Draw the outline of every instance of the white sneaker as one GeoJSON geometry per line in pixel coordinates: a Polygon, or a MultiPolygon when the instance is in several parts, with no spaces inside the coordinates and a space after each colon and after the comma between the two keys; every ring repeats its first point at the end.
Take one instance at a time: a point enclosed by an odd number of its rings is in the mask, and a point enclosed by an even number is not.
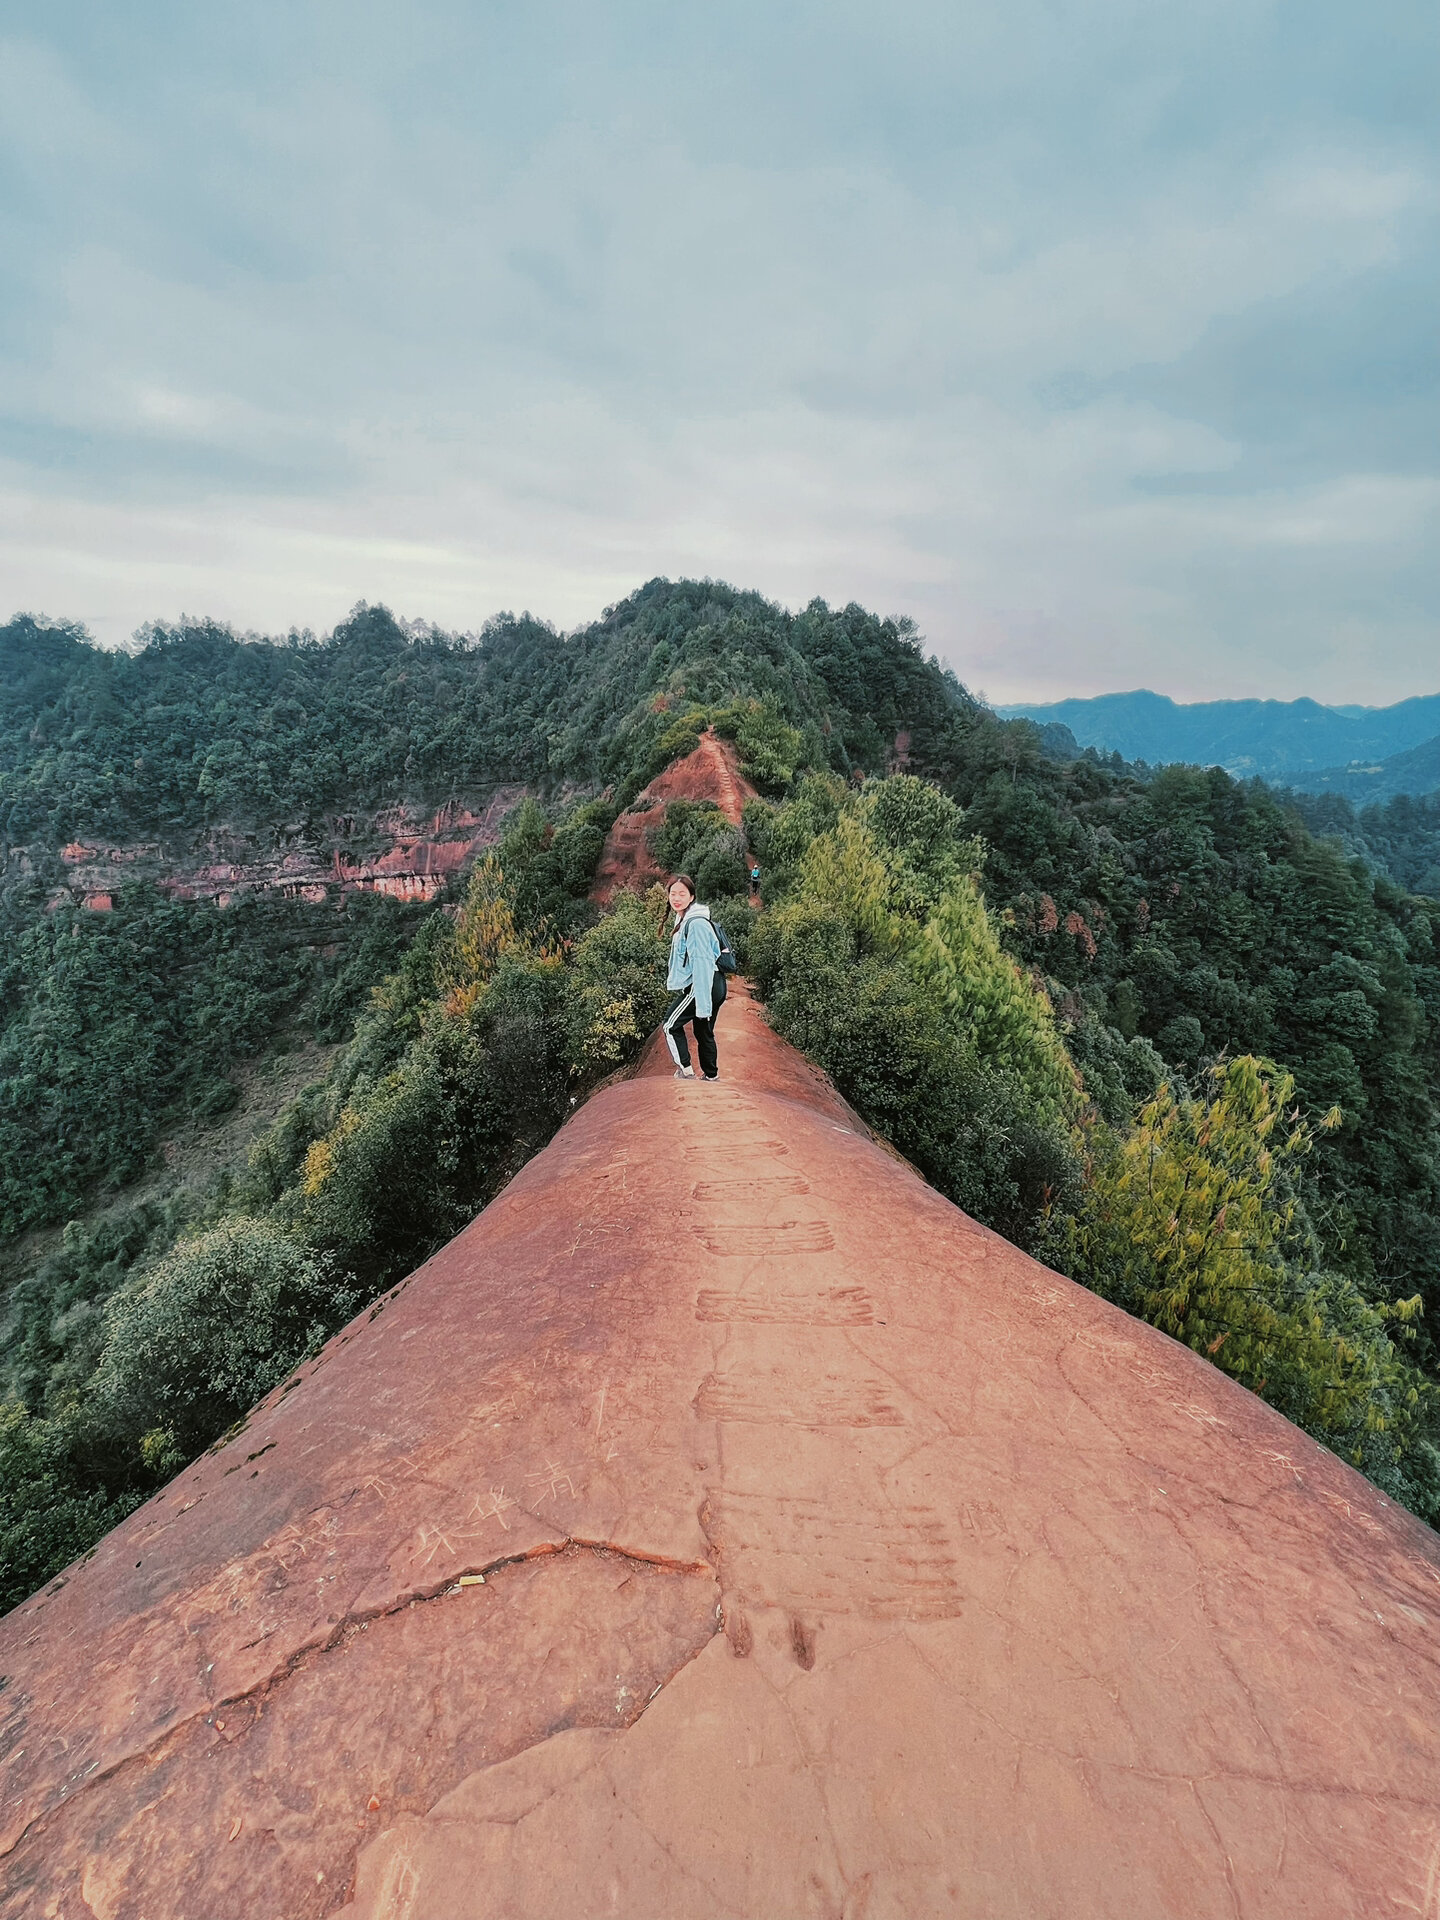
{"type": "Polygon", "coordinates": [[[695,1077],[693,1068],[680,1067],[675,1070],[674,1077],[680,1079],[692,1079],[695,1077]]]}

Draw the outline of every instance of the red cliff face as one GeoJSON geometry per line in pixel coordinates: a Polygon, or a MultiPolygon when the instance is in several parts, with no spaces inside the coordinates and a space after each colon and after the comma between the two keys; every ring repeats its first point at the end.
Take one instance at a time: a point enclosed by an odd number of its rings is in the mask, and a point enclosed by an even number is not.
{"type": "Polygon", "coordinates": [[[376,1920],[623,1915],[629,1920],[983,1915],[989,1920],[1288,1920],[1433,1913],[1440,1872],[1440,1542],[1356,1475],[1204,1362],[984,1232],[877,1145],[738,989],[720,1018],[721,1082],[676,1083],[663,1056],[593,1099],[467,1230],[258,1409],[244,1432],[201,1461],[1,1626],[4,1912],[37,1916],[351,1915],[376,1920]]]}
{"type": "MultiPolygon", "coordinates": [[[[110,906],[115,888],[128,880],[146,878],[177,898],[208,900],[222,907],[243,896],[269,893],[319,903],[365,889],[403,900],[434,899],[448,879],[498,838],[502,820],[524,795],[524,787],[507,786],[433,810],[398,804],[368,816],[331,816],[317,832],[299,824],[251,833],[238,828],[214,828],[185,844],[69,842],[60,852],[66,884],[51,895],[52,907],[72,901],[101,912],[110,906]]],[[[33,850],[17,848],[10,850],[8,876],[22,879],[34,870],[33,850]]]]}
{"type": "Polygon", "coordinates": [[[745,803],[756,796],[756,791],[741,773],[734,745],[707,731],[693,752],[668,768],[645,788],[632,807],[618,818],[611,829],[596,874],[592,897],[606,905],[619,890],[641,891],[664,877],[649,848],[650,835],[663,824],[668,803],[676,799],[714,802],[732,825],[740,826],[745,803]]]}

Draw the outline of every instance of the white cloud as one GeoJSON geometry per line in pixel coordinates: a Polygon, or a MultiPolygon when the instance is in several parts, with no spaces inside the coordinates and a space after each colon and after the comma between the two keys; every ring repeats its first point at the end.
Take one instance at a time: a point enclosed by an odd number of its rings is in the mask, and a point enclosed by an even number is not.
{"type": "MultiPolygon", "coordinates": [[[[570,625],[656,572],[720,573],[798,604],[816,592],[914,614],[959,670],[1002,699],[1151,681],[1171,691],[1259,691],[1373,699],[1429,688],[1435,680],[1434,480],[1383,466],[1383,419],[1360,458],[1250,479],[1245,425],[1189,400],[1125,397],[1131,370],[1174,364],[1222,321],[1383,275],[1432,245],[1436,159],[1412,127],[1365,114],[1305,61],[1355,34],[1357,88],[1374,44],[1319,7],[1304,47],[1285,37],[1280,9],[1216,0],[1181,17],[1132,4],[888,8],[850,3],[795,13],[669,9],[414,10],[246,7],[135,36],[128,69],[103,59],[105,26],[21,42],[0,104],[30,197],[5,226],[18,277],[0,330],[1,578],[10,603],[75,614],[112,639],[147,618],[210,610],[247,627],[328,626],[361,595],[454,625],[521,603],[570,625]]],[[[1336,364],[1335,383],[1353,407],[1356,367],[1336,364]]]]}

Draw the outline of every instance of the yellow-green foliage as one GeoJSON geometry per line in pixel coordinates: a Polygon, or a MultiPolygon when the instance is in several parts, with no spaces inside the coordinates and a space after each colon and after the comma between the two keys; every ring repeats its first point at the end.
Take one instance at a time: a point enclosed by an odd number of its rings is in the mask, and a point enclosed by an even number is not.
{"type": "MultiPolygon", "coordinates": [[[[502,868],[493,853],[476,863],[467,888],[466,898],[448,939],[438,949],[434,970],[437,999],[422,1008],[419,1024],[434,1036],[438,1023],[451,1022],[462,1027],[476,1018],[503,962],[510,958],[543,972],[555,972],[560,960],[523,937],[517,929],[502,868]]],[[[303,1162],[302,1187],[305,1197],[312,1200],[324,1193],[345,1163],[376,1159],[375,1138],[384,1143],[413,1092],[413,1061],[410,1069],[391,1072],[346,1101],[329,1132],[309,1145],[303,1162]]],[[[385,987],[377,991],[377,1004],[385,1005],[385,987]]]]}
{"type": "Polygon", "coordinates": [[[644,898],[622,891],[603,920],[580,937],[571,955],[568,1025],[571,1072],[582,1076],[611,1071],[658,1022],[666,1000],[661,960],[666,950],[662,933],[666,906],[662,889],[656,886],[644,898]]]}
{"type": "Polygon", "coordinates": [[[449,1013],[461,1015],[473,1010],[505,954],[521,951],[523,945],[505,889],[505,877],[497,858],[490,853],[475,864],[452,939],[437,971],[449,1013]]]}
{"type": "Polygon", "coordinates": [[[900,955],[942,1008],[953,1031],[988,1069],[1013,1075],[1041,1117],[1049,1121],[1074,1120],[1080,1108],[1080,1081],[1063,1048],[1047,998],[1004,952],[974,880],[968,872],[953,869],[933,909],[920,926],[896,905],[913,897],[913,869],[872,834],[861,808],[842,813],[832,830],[813,839],[800,864],[797,902],[822,902],[841,914],[863,950],[900,955]]]}
{"type": "MultiPolygon", "coordinates": [[[[1313,1143],[1313,1132],[1294,1106],[1294,1079],[1268,1061],[1247,1055],[1212,1068],[1201,1098],[1179,1098],[1167,1083],[1143,1109],[1134,1130],[1122,1141],[1097,1128],[1085,1206],[1067,1230],[1072,1271],[1207,1357],[1312,1430],[1361,1460],[1367,1436],[1383,1435],[1414,1421],[1427,1387],[1395,1343],[1420,1316],[1421,1299],[1376,1305],[1339,1276],[1315,1271],[1295,1188],[1295,1173],[1313,1143]]],[[[1320,1124],[1327,1130],[1340,1121],[1334,1109],[1320,1124]]]]}
{"type": "Polygon", "coordinates": [[[833,829],[814,838],[801,860],[797,905],[823,904],[840,915],[859,941],[862,951],[899,951],[906,932],[889,905],[890,877],[876,843],[855,811],[840,815],[833,829]]]}
{"type": "Polygon", "coordinates": [[[891,881],[891,904],[897,911],[922,921],[950,886],[963,875],[977,876],[982,868],[984,849],[978,838],[965,832],[963,811],[936,787],[914,776],[898,775],[868,784],[859,803],[859,814],[881,847],[891,881]]]}
{"type": "Polygon", "coordinates": [[[604,1072],[618,1065],[631,1045],[645,1037],[637,1024],[632,998],[622,994],[607,994],[600,988],[592,988],[585,991],[583,1021],[578,1028],[574,1051],[576,1067],[604,1072]]]}
{"type": "Polygon", "coordinates": [[[1032,1100],[1038,1113],[1052,1121],[1075,1120],[1081,1103],[1080,1080],[1057,1033],[1049,1001],[1004,952],[974,880],[963,875],[951,884],[923,928],[917,959],[920,970],[984,1060],[1014,1074],[1032,1100]]]}
{"type": "Polygon", "coordinates": [[[746,810],[778,903],[766,909],[750,939],[750,966],[775,1026],[835,1078],[846,1097],[941,1189],[966,1210],[1021,1244],[1029,1245],[1057,1194],[1079,1183],[1080,1160],[1072,1135],[1080,1094],[1044,996],[1001,950],[970,871],[978,852],[954,804],[907,776],[859,797],[831,779],[809,778],[785,808],[746,810]]]}
{"type": "Polygon", "coordinates": [[[662,767],[693,752],[709,722],[709,711],[701,707],[692,707],[669,725],[660,735],[653,750],[653,760],[662,767]]]}
{"type": "Polygon", "coordinates": [[[734,738],[745,774],[764,790],[782,791],[790,782],[805,753],[805,735],[787,723],[771,703],[752,699],[726,712],[716,712],[712,719],[717,731],[734,738]]]}
{"type": "Polygon", "coordinates": [[[327,1135],[312,1142],[306,1150],[302,1173],[303,1193],[311,1199],[321,1192],[334,1173],[338,1156],[343,1150],[345,1142],[361,1125],[361,1110],[354,1104],[347,1104],[334,1126],[327,1135]]]}

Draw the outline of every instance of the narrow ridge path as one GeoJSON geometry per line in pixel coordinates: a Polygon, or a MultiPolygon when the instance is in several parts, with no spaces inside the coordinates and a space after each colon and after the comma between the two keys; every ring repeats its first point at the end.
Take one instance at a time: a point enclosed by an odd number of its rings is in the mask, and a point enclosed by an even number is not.
{"type": "Polygon", "coordinates": [[[53,1916],[350,1915],[368,1920],[625,1915],[627,1920],[882,1920],[957,1913],[997,1920],[1276,1920],[1440,1914],[1440,1541],[1361,1479],[1199,1358],[1041,1267],[960,1213],[875,1142],[738,987],[720,1018],[721,1081],[676,1082],[657,1044],[638,1075],[597,1095],[470,1227],[258,1409],[244,1432],[187,1471],[59,1581],[0,1623],[4,1913],[53,1916]]]}
{"type": "Polygon", "coordinates": [[[649,884],[666,879],[655,860],[649,838],[663,824],[670,801],[679,800],[714,803],[732,826],[741,826],[744,806],[757,792],[741,772],[735,746],[707,730],[690,753],[666,768],[613,823],[597,866],[591,897],[604,906],[621,890],[643,891],[649,884]]]}

